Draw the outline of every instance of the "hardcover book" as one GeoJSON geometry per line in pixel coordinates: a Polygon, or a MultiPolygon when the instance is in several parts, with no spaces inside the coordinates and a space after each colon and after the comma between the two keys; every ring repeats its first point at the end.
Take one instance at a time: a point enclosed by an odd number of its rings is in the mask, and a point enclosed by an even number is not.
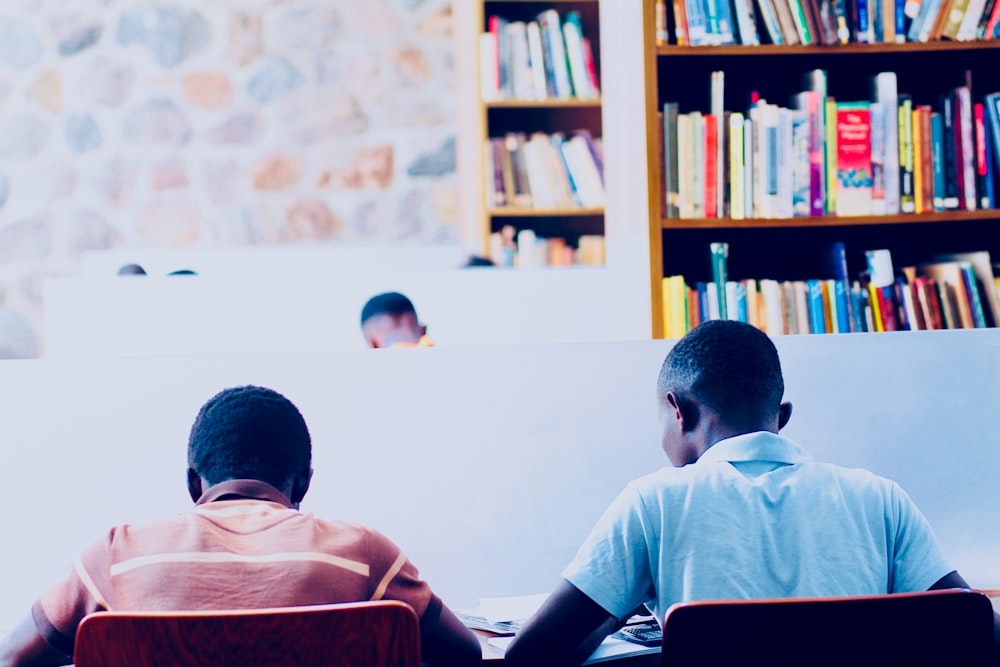
{"type": "Polygon", "coordinates": [[[838,216],[870,215],[872,210],[872,179],[870,102],[839,102],[837,106],[837,141],[838,145],[837,162],[837,207],[836,212],[838,216]]]}

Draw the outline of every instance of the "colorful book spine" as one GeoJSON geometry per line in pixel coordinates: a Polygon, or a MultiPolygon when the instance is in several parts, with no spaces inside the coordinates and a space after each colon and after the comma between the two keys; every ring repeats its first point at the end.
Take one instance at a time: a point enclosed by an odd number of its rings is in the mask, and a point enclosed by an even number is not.
{"type": "Polygon", "coordinates": [[[871,214],[872,186],[870,102],[839,102],[837,106],[838,179],[837,184],[837,216],[867,215],[871,214]]]}
{"type": "Polygon", "coordinates": [[[945,199],[946,193],[944,163],[944,143],[942,117],[940,113],[931,113],[931,124],[932,142],[931,146],[932,154],[933,184],[933,206],[935,211],[945,211],[945,199]]]}
{"type": "Polygon", "coordinates": [[[719,319],[729,319],[728,306],[726,298],[726,283],[728,280],[728,243],[722,242],[714,242],[710,244],[710,250],[712,263],[713,281],[715,285],[717,296],[719,319]]]}

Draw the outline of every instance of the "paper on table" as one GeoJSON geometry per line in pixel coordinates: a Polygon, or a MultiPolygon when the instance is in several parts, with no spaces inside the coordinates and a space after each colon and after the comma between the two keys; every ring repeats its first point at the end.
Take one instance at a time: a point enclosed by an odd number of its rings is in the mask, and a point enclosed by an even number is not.
{"type": "Polygon", "coordinates": [[[479,613],[491,623],[529,619],[549,595],[542,594],[507,597],[480,598],[480,604],[479,613]]]}
{"type": "MultiPolygon", "coordinates": [[[[583,665],[588,665],[600,663],[623,656],[633,656],[653,654],[661,651],[659,646],[648,647],[635,643],[608,636],[583,665]]],[[[487,640],[489,645],[504,652],[515,637],[491,637],[487,640]]]]}

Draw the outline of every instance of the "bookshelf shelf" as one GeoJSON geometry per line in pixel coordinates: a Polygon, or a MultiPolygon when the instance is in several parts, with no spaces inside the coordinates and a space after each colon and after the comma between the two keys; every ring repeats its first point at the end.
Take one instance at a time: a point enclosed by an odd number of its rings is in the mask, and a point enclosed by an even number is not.
{"type": "Polygon", "coordinates": [[[785,228],[852,227],[894,225],[952,224],[998,219],[998,210],[978,210],[976,211],[951,211],[916,215],[910,214],[842,217],[832,216],[773,219],[749,219],[735,220],[730,218],[712,219],[661,219],[661,225],[664,230],[683,229],[722,229],[785,228]]]}
{"type": "Polygon", "coordinates": [[[491,208],[486,211],[488,215],[495,217],[545,218],[552,217],[574,217],[604,216],[604,208],[526,208],[504,207],[502,208],[491,208]]]}
{"type": "Polygon", "coordinates": [[[656,55],[662,57],[706,57],[711,58],[745,56],[783,56],[794,57],[806,55],[820,55],[824,56],[952,52],[987,52],[1000,50],[1000,41],[988,41],[980,40],[963,42],[942,41],[932,42],[914,42],[883,44],[866,44],[852,43],[844,45],[779,45],[767,44],[754,46],[740,45],[710,46],[695,46],[657,45],[656,55]]]}
{"type": "Polygon", "coordinates": [[[602,104],[600,98],[588,99],[580,99],[572,98],[567,99],[525,100],[492,100],[483,102],[483,106],[487,109],[562,109],[593,108],[600,109],[602,104]]]}

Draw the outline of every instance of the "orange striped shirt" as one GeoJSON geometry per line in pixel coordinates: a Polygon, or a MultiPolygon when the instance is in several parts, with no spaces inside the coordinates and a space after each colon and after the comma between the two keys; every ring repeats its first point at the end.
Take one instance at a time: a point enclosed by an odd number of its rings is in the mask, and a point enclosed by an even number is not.
{"type": "Polygon", "coordinates": [[[440,603],[410,561],[392,541],[376,531],[353,523],[323,520],[291,508],[288,498],[269,485],[254,480],[232,480],[210,488],[191,511],[145,526],[118,526],[84,552],[65,580],[55,586],[33,606],[33,616],[40,632],[52,646],[71,654],[76,627],[86,614],[102,610],[163,611],[278,607],[386,599],[400,600],[410,604],[421,617],[432,603],[436,610],[440,603]]]}

